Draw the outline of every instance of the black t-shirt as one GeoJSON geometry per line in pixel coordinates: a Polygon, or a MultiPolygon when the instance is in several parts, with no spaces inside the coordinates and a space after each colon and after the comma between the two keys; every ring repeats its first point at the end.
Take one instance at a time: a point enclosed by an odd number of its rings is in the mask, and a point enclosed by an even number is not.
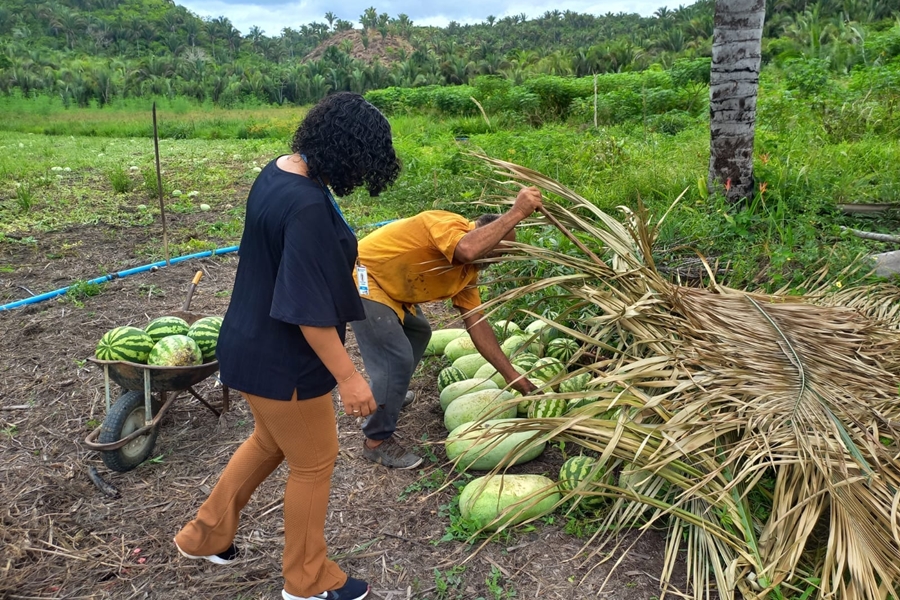
{"type": "Polygon", "coordinates": [[[308,344],[298,326],[335,327],[343,343],[347,323],[365,317],[353,274],[357,253],[357,241],[320,186],[311,179],[280,169],[273,160],[259,174],[248,195],[245,226],[239,249],[240,258],[230,304],[221,327],[217,348],[221,380],[225,385],[248,394],[279,400],[290,400],[296,388],[298,399],[314,398],[328,393],[337,383],[308,344]]]}

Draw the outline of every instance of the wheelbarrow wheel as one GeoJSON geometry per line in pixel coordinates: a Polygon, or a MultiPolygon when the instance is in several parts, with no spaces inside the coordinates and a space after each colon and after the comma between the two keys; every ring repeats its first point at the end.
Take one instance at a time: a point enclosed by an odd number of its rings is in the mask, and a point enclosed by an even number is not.
{"type": "MultiPolygon", "coordinates": [[[[111,443],[122,439],[145,425],[145,405],[143,392],[134,390],[126,392],[115,401],[103,422],[98,439],[98,443],[111,443]]],[[[140,436],[118,449],[100,452],[103,462],[109,469],[119,472],[126,472],[132,470],[145,460],[153,450],[158,433],[158,427],[154,427],[146,434],[140,436]]],[[[154,414],[160,409],[160,403],[153,397],[151,408],[154,414]]]]}

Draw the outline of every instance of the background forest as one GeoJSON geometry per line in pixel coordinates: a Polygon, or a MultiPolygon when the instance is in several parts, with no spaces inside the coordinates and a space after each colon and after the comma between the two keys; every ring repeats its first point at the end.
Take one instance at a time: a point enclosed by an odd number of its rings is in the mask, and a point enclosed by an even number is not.
{"type": "MultiPolygon", "coordinates": [[[[498,19],[490,15],[480,24],[464,25],[452,22],[445,28],[416,26],[406,15],[389,15],[371,7],[362,16],[326,14],[325,21],[285,28],[276,36],[267,36],[254,26],[243,36],[226,17],[203,19],[168,0],[4,0],[0,5],[0,92],[51,95],[67,105],[109,104],[124,99],[152,96],[181,97],[228,106],[243,102],[311,104],[330,91],[347,90],[363,93],[378,88],[468,84],[480,76],[498,75],[517,87],[538,76],[575,76],[652,70],[670,72],[673,81],[653,80],[648,87],[677,87],[682,95],[651,109],[698,110],[705,94],[688,86],[707,77],[713,27],[713,2],[705,0],[675,9],[659,8],[651,18],[625,13],[597,16],[552,10],[530,21],[524,14],[498,19]]],[[[870,70],[865,82],[853,82],[867,91],[898,89],[896,59],[900,52],[900,28],[895,20],[896,6],[889,0],[767,0],[763,63],[784,68],[792,86],[807,94],[821,90],[829,73],[845,75],[861,69],[870,70]]],[[[527,97],[517,99],[531,109],[527,97]]]]}

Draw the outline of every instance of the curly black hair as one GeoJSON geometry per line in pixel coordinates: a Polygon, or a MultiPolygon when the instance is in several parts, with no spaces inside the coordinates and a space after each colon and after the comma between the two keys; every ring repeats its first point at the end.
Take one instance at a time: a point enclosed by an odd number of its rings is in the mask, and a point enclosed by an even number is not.
{"type": "Polygon", "coordinates": [[[292,152],[305,154],[310,178],[323,178],[338,196],[344,196],[352,192],[356,187],[365,186],[371,196],[376,196],[397,179],[402,168],[393,148],[391,130],[388,121],[380,111],[357,94],[348,92],[340,92],[325,97],[311,109],[295,132],[291,145],[292,152]]]}

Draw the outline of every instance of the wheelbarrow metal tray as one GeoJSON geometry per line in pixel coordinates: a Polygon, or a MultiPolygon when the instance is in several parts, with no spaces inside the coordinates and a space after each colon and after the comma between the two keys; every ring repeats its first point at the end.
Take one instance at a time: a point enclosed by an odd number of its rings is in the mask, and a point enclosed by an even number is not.
{"type": "Polygon", "coordinates": [[[200,365],[179,367],[168,367],[149,365],[124,361],[110,361],[102,360],[91,357],[87,359],[102,368],[108,367],[109,378],[127,390],[144,390],[145,386],[144,373],[149,371],[151,392],[161,392],[185,390],[207,378],[218,370],[218,360],[200,365]]]}

